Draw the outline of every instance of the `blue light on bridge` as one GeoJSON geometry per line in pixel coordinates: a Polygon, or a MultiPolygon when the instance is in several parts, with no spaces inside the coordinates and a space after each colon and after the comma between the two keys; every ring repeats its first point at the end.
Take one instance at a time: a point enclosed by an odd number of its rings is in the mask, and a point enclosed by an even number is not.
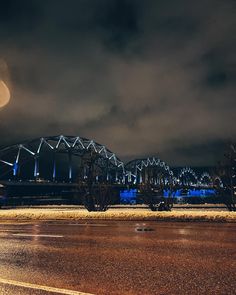
{"type": "Polygon", "coordinates": [[[125,204],[136,204],[136,199],[137,189],[129,189],[131,190],[126,190],[120,191],[120,203],[125,204]]]}
{"type": "Polygon", "coordinates": [[[182,189],[175,191],[171,193],[169,190],[164,190],[164,197],[172,197],[176,198],[181,197],[207,197],[214,196],[216,195],[216,191],[213,189],[188,189],[187,191],[183,191],[182,189]]]}
{"type": "Polygon", "coordinates": [[[17,175],[18,167],[18,163],[15,162],[13,165],[13,175],[16,176],[17,175]]]}
{"type": "Polygon", "coordinates": [[[215,196],[216,193],[214,189],[202,189],[198,190],[191,189],[188,191],[188,195],[186,196],[191,197],[200,197],[198,196],[202,197],[215,196]]]}
{"type": "Polygon", "coordinates": [[[177,190],[173,192],[171,192],[168,190],[164,190],[163,193],[164,197],[180,197],[182,192],[180,191],[182,190],[177,190]]]}

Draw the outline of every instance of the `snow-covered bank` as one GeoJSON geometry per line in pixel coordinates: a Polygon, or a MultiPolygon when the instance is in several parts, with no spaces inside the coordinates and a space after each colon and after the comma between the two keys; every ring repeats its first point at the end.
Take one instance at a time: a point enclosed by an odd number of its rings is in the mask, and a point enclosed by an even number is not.
{"type": "Polygon", "coordinates": [[[29,208],[24,209],[8,209],[0,210],[0,222],[11,221],[50,220],[119,220],[133,220],[142,221],[146,220],[163,221],[196,221],[231,222],[236,222],[236,212],[218,211],[205,211],[201,210],[197,211],[186,210],[182,210],[167,212],[152,212],[147,209],[111,209],[106,212],[89,212],[84,209],[65,209],[45,208],[41,209],[29,208]]]}

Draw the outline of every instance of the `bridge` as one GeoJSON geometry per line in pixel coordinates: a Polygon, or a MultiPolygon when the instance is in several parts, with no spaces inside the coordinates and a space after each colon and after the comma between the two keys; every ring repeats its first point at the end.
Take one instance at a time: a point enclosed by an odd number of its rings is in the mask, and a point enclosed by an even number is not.
{"type": "Polygon", "coordinates": [[[42,137],[8,146],[0,149],[0,182],[8,191],[8,195],[24,195],[46,194],[53,195],[64,194],[66,195],[77,192],[87,195],[91,194],[91,190],[97,193],[105,186],[119,191],[126,188],[135,188],[140,190],[140,187],[149,186],[153,191],[164,190],[172,191],[182,188],[213,188],[217,186],[223,186],[221,179],[217,176],[211,175],[206,171],[199,175],[191,168],[185,167],[178,169],[174,173],[172,168],[165,162],[160,159],[155,157],[151,157],[140,159],[135,159],[125,164],[116,154],[103,145],[89,139],[77,136],[68,136],[60,135],[56,136],[42,137]]]}

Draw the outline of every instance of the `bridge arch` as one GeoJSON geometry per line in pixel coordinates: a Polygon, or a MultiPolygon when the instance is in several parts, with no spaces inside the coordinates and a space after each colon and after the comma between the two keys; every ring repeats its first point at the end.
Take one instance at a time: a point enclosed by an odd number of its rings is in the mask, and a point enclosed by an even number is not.
{"type": "Polygon", "coordinates": [[[181,186],[196,186],[198,183],[198,178],[195,172],[192,168],[188,167],[183,167],[185,168],[182,168],[178,176],[178,181],[181,186]]]}
{"type": "Polygon", "coordinates": [[[137,159],[133,160],[129,162],[125,165],[126,173],[126,180],[129,182],[137,183],[138,184],[145,183],[149,183],[157,185],[158,184],[168,184],[172,181],[173,177],[173,173],[169,166],[163,161],[158,158],[152,157],[147,157],[149,158],[137,159]]]}
{"type": "Polygon", "coordinates": [[[208,187],[213,185],[213,180],[209,173],[207,172],[203,172],[200,177],[199,182],[200,185],[205,187],[206,186],[208,187]]]}
{"type": "Polygon", "coordinates": [[[213,179],[213,184],[215,187],[219,187],[223,188],[224,186],[222,179],[218,176],[215,176],[213,179]]]}
{"type": "Polygon", "coordinates": [[[8,178],[28,180],[36,180],[42,177],[48,181],[55,181],[59,179],[70,182],[74,181],[83,180],[92,177],[93,181],[102,182],[122,182],[124,178],[124,164],[116,155],[104,146],[92,140],[77,136],[68,136],[61,135],[57,136],[42,137],[27,141],[0,149],[0,178],[8,178]],[[61,168],[66,165],[66,172],[61,168]],[[63,177],[60,177],[60,171],[63,177]]]}

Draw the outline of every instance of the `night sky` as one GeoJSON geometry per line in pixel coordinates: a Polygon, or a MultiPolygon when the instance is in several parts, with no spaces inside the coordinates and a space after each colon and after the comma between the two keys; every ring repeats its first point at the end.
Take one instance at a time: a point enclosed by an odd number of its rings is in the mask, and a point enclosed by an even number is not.
{"type": "Polygon", "coordinates": [[[23,0],[0,0],[0,79],[6,82],[11,92],[11,102],[0,110],[0,146],[42,136],[62,134],[90,138],[106,146],[124,160],[151,155],[157,156],[171,165],[214,165],[222,157],[226,143],[235,139],[236,131],[235,118],[236,110],[235,87],[236,73],[236,2],[231,0],[167,1],[81,0],[49,0],[45,1],[23,0]]]}

